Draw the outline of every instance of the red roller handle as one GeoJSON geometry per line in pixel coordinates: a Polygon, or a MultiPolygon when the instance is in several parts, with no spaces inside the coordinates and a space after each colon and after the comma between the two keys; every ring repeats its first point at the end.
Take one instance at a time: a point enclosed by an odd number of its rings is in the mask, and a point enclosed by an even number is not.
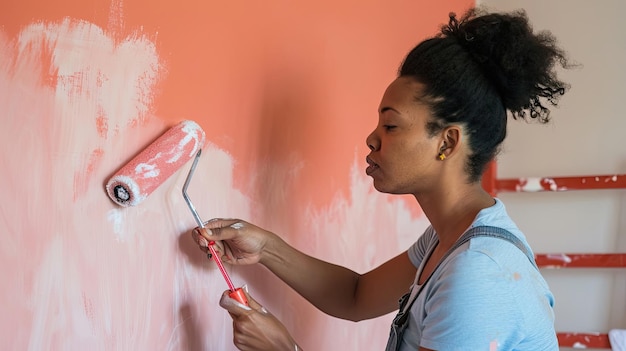
{"type": "Polygon", "coordinates": [[[235,290],[230,292],[229,296],[244,305],[249,306],[247,298],[242,288],[236,288],[235,290]]]}
{"type": "Polygon", "coordinates": [[[219,256],[214,247],[215,243],[214,241],[210,241],[208,247],[210,252],[213,260],[214,260],[223,276],[231,292],[229,294],[230,297],[247,306],[248,306],[248,301],[242,288],[235,288],[219,256]]]}

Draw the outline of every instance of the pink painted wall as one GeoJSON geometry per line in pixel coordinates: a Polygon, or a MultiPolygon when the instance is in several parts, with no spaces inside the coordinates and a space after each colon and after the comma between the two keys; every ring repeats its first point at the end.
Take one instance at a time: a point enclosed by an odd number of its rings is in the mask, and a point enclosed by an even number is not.
{"type": "MultiPolygon", "coordinates": [[[[342,1],[202,2],[187,0],[172,2],[105,0],[22,0],[5,4],[0,14],[0,163],[3,170],[0,174],[0,266],[2,271],[0,345],[12,350],[146,350],[233,350],[230,318],[216,303],[226,286],[217,268],[196,249],[187,233],[195,224],[180,194],[188,167],[178,172],[137,207],[120,208],[108,199],[103,187],[109,176],[174,123],[192,118],[206,130],[208,142],[190,190],[202,217],[240,217],[282,234],[287,240],[304,251],[360,271],[368,270],[410,245],[428,223],[411,201],[376,194],[364,172],[365,138],[376,122],[378,101],[404,55],[419,40],[434,33],[450,11],[463,12],[473,1],[342,1]]],[[[236,285],[247,283],[253,295],[285,323],[306,350],[383,349],[391,316],[356,324],[331,318],[314,309],[260,266],[228,268],[236,285]]]]}

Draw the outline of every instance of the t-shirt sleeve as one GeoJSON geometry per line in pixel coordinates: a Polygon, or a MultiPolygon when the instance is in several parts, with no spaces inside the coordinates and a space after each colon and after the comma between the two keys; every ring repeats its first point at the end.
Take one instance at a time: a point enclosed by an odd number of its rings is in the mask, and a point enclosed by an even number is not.
{"type": "Polygon", "coordinates": [[[490,257],[481,252],[466,250],[442,263],[440,276],[433,283],[432,288],[427,290],[428,298],[425,307],[425,318],[422,325],[423,329],[420,345],[426,348],[442,351],[465,350],[485,350],[498,349],[499,340],[513,340],[520,337],[517,331],[523,317],[518,309],[514,289],[515,279],[503,269],[490,257]]]}
{"type": "Polygon", "coordinates": [[[420,265],[427,253],[428,248],[431,244],[434,239],[435,233],[431,225],[425,231],[418,239],[408,250],[409,259],[416,268],[419,268],[420,265]]]}

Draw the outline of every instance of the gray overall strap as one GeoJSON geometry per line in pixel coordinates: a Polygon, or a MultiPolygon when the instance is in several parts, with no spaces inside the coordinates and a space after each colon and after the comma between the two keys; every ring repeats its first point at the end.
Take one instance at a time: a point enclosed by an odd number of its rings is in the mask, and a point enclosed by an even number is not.
{"type": "Polygon", "coordinates": [[[431,274],[419,288],[418,292],[409,303],[408,310],[416,299],[419,294],[430,278],[439,267],[446,259],[451,254],[458,248],[473,238],[478,237],[489,237],[502,239],[510,242],[520,249],[527,257],[533,266],[538,270],[534,257],[529,250],[520,239],[513,234],[503,228],[488,226],[478,226],[472,228],[465,232],[445,254],[440,260],[431,274]]]}
{"type": "Polygon", "coordinates": [[[526,246],[517,236],[502,228],[489,226],[478,226],[473,228],[472,228],[462,235],[457,242],[446,254],[440,262],[441,262],[454,250],[472,238],[477,237],[492,237],[507,240],[513,244],[524,253],[532,264],[538,269],[533,255],[526,246]]]}
{"type": "Polygon", "coordinates": [[[537,264],[535,261],[535,257],[524,243],[517,237],[507,230],[502,228],[486,226],[479,226],[471,229],[461,236],[458,241],[447,253],[450,253],[470,239],[479,236],[484,236],[503,239],[514,245],[524,253],[530,262],[538,269],[537,264]]]}
{"type": "MultiPolygon", "coordinates": [[[[477,237],[488,237],[499,238],[510,242],[523,252],[534,267],[538,269],[533,256],[530,251],[521,240],[507,230],[498,227],[486,226],[477,226],[466,231],[444,255],[437,264],[431,275],[427,277],[425,282],[418,287],[418,291],[412,297],[410,292],[404,295],[400,301],[400,306],[399,311],[392,324],[390,335],[386,348],[387,351],[394,351],[398,350],[402,341],[403,335],[408,323],[408,313],[421,291],[441,264],[453,252],[471,239],[477,237]]],[[[432,252],[432,248],[427,255],[428,258],[432,252]]]]}

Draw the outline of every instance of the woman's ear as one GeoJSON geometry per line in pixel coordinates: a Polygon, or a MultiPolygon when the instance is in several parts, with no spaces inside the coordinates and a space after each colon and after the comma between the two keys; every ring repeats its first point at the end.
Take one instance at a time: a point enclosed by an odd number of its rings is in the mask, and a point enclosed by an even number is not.
{"type": "Polygon", "coordinates": [[[439,155],[439,159],[443,160],[454,155],[459,149],[462,137],[462,131],[460,126],[453,125],[445,128],[442,132],[442,141],[440,146],[439,155]]]}

